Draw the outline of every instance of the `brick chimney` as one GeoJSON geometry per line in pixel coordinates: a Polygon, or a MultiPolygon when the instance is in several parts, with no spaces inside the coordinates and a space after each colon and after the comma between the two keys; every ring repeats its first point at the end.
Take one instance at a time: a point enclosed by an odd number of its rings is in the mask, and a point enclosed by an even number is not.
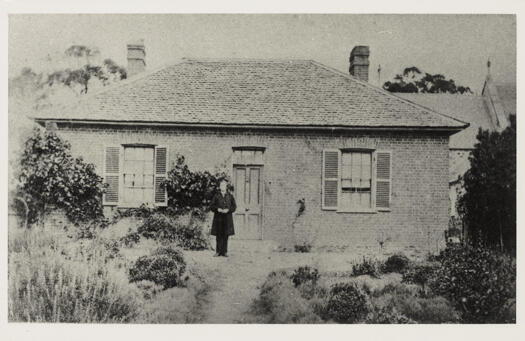
{"type": "Polygon", "coordinates": [[[370,56],[369,46],[355,46],[352,50],[350,54],[350,60],[349,58],[350,64],[349,71],[351,75],[368,82],[369,66],[369,54],[370,56]]]}
{"type": "Polygon", "coordinates": [[[144,71],[146,66],[145,57],[146,56],[145,49],[144,41],[142,38],[141,40],[133,42],[127,44],[127,62],[128,60],[127,73],[128,77],[130,77],[140,73],[144,71]]]}

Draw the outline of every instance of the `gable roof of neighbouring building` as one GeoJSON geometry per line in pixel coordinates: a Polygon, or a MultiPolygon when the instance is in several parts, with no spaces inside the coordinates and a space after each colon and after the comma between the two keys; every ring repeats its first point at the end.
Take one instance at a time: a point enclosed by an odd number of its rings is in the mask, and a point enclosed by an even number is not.
{"type": "Polygon", "coordinates": [[[468,124],[401,98],[353,77],[310,60],[277,61],[273,60],[186,60],[178,64],[121,82],[98,93],[86,96],[73,105],[62,109],[38,114],[35,119],[39,121],[47,120],[110,123],[124,122],[161,124],[165,123],[199,125],[314,127],[386,128],[439,129],[455,132],[465,128],[468,124]]]}
{"type": "Polygon", "coordinates": [[[485,99],[481,96],[475,95],[446,94],[416,93],[399,93],[398,95],[406,99],[437,111],[451,116],[465,122],[469,122],[470,126],[462,131],[451,136],[450,138],[449,147],[453,149],[472,149],[477,141],[476,137],[478,132],[479,128],[491,130],[495,129],[490,116],[485,99]]]}

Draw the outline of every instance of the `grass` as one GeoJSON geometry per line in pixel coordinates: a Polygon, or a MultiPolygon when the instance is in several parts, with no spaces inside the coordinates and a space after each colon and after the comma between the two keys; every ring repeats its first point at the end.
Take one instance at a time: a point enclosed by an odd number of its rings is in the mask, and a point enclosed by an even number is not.
{"type": "Polygon", "coordinates": [[[150,240],[141,240],[138,246],[126,247],[114,242],[134,228],[132,222],[128,220],[131,224],[112,230],[99,231],[95,239],[75,239],[74,234],[67,231],[37,228],[9,230],[8,305],[8,320],[13,322],[146,323],[195,323],[203,321],[209,300],[210,286],[206,281],[206,275],[193,268],[187,268],[183,287],[164,290],[148,283],[129,283],[128,270],[140,256],[148,254],[161,244],[150,240]]]}

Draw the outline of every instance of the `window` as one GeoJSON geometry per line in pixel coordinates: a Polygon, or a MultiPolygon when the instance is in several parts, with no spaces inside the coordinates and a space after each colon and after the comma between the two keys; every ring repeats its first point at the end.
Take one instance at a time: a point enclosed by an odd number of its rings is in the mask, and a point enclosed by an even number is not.
{"type": "Polygon", "coordinates": [[[108,186],[104,195],[104,205],[128,207],[137,207],[143,204],[149,203],[158,206],[167,206],[167,193],[163,183],[167,176],[168,167],[167,152],[167,147],[163,146],[143,145],[116,145],[116,146],[105,146],[104,177],[105,182],[108,186]]]}
{"type": "Polygon", "coordinates": [[[335,210],[339,212],[365,212],[390,211],[391,191],[391,151],[364,149],[347,150],[331,149],[325,149],[323,153],[322,184],[322,209],[327,210],[335,210]]]}
{"type": "Polygon", "coordinates": [[[341,163],[341,189],[339,210],[357,210],[370,209],[372,202],[371,198],[372,178],[372,152],[343,152],[341,163]]]}
{"type": "Polygon", "coordinates": [[[154,194],[154,147],[124,147],[123,172],[122,171],[123,182],[123,202],[129,204],[134,204],[149,203],[153,202],[154,194]]]}

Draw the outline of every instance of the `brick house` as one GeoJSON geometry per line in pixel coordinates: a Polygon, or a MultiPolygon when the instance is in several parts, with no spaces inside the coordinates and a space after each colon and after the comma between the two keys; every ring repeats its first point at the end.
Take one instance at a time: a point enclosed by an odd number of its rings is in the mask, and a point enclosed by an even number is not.
{"type": "MultiPolygon", "coordinates": [[[[191,169],[212,170],[217,167],[225,168],[231,175],[238,207],[234,216],[237,239],[261,239],[279,241],[293,236],[316,245],[351,245],[357,247],[376,247],[384,241],[396,248],[407,247],[432,251],[443,242],[443,232],[447,227],[449,212],[449,137],[465,128],[468,124],[406,100],[368,84],[368,47],[355,47],[350,56],[350,75],[309,60],[189,60],[151,72],[139,74],[97,93],[85,96],[77,104],[66,109],[42,114],[35,118],[39,124],[56,127],[58,133],[71,143],[73,153],[83,155],[86,161],[94,163],[109,185],[104,201],[108,211],[115,207],[133,207],[145,202],[163,206],[167,201],[165,190],[159,185],[178,154],[184,155],[191,169]],[[304,214],[297,218],[298,202],[303,198],[305,205],[304,214]]],[[[133,59],[140,59],[141,52],[134,44],[133,59]]]]}

